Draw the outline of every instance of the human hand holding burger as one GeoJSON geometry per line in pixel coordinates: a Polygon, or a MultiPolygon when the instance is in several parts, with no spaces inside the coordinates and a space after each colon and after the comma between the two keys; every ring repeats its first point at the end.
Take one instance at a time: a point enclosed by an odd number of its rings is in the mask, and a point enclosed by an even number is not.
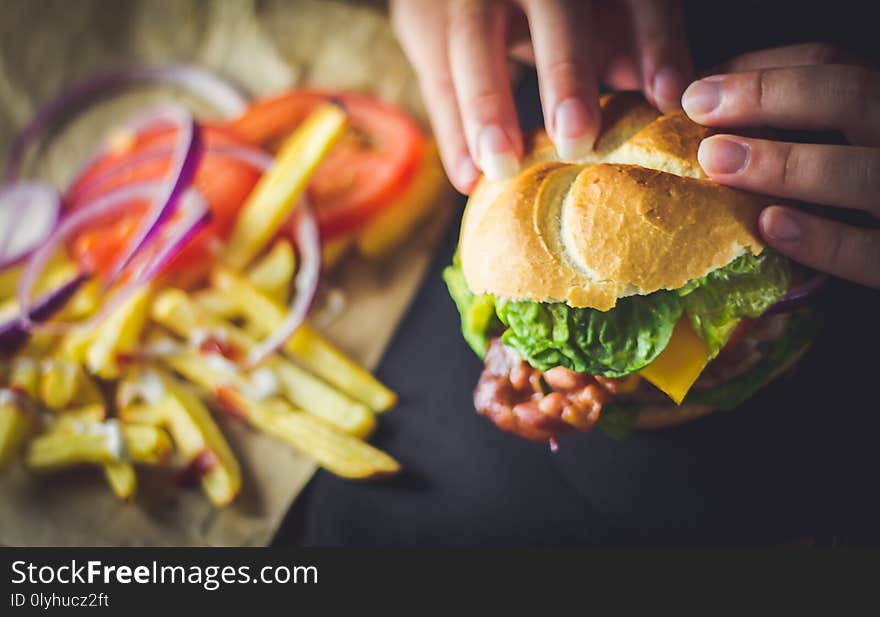
{"type": "MultiPolygon", "coordinates": [[[[718,129],[761,127],[797,130],[840,130],[850,145],[799,144],[718,133],[700,144],[698,159],[711,180],[742,189],[810,203],[862,210],[880,219],[880,72],[855,63],[847,53],[826,45],[807,44],[748,53],[725,64],[724,71],[692,83],[683,95],[684,110],[695,122],[718,129]]],[[[763,239],[773,248],[799,262],[830,274],[876,288],[880,287],[880,229],[856,227],[818,217],[793,206],[770,205],[761,212],[759,226],[763,239]]]]}
{"type": "Polygon", "coordinates": [[[598,94],[600,84],[615,90],[642,90],[649,101],[664,112],[680,108],[680,96],[693,75],[680,3],[676,0],[396,0],[391,3],[392,19],[399,39],[418,76],[447,174],[457,189],[470,194],[481,174],[497,180],[514,175],[524,154],[522,136],[517,121],[508,68],[509,57],[536,65],[546,128],[562,159],[575,159],[587,154],[600,130],[598,94]]]}
{"type": "MultiPolygon", "coordinates": [[[[645,86],[648,101],[624,94],[606,97],[593,113],[597,56],[578,63],[562,82],[586,95],[590,130],[571,142],[555,122],[559,98],[551,94],[541,48],[535,5],[521,2],[533,33],[547,132],[521,138],[516,127],[503,63],[504,31],[496,2],[431,3],[442,38],[463,24],[469,37],[443,38],[453,69],[437,70],[406,26],[415,22],[398,10],[397,27],[419,73],[452,181],[471,194],[456,260],[444,275],[460,312],[465,339],[487,363],[474,396],[477,409],[505,430],[553,445],[559,434],[600,425],[619,435],[631,428],[662,428],[735,407],[794,364],[809,347],[819,320],[809,301],[822,277],[786,258],[869,285],[880,286],[877,231],[849,227],[809,215],[766,195],[858,208],[876,214],[877,151],[863,146],[804,146],[725,135],[707,127],[765,127],[843,130],[852,144],[877,145],[877,128],[869,114],[878,90],[876,76],[866,69],[815,62],[827,48],[802,46],[744,55],[725,67],[733,74],[704,79],[689,88],[684,112],[659,114],[677,107],[659,97],[646,73],[629,85],[608,80],[617,90],[645,86]],[[504,148],[483,148],[481,115],[504,119],[504,148]],[[462,183],[461,160],[483,167],[483,178],[462,183]],[[487,63],[474,38],[488,37],[495,64],[487,63]]],[[[563,58],[573,50],[562,17],[555,22],[563,58]]],[[[654,28],[683,42],[679,29],[654,28]]],[[[651,2],[628,4],[651,14],[651,2]]],[[[570,10],[574,3],[547,3],[570,10]]]]}

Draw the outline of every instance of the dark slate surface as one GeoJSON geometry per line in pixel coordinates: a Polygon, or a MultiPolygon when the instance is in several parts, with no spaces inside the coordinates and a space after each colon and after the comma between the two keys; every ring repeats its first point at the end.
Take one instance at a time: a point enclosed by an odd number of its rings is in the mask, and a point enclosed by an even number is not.
{"type": "MultiPolygon", "coordinates": [[[[755,544],[791,542],[808,538],[811,544],[879,544],[876,476],[880,466],[880,407],[876,384],[879,348],[877,292],[835,282],[827,294],[829,321],[813,351],[793,376],[767,389],[743,409],[714,416],[677,429],[636,435],[619,444],[598,431],[563,439],[558,454],[502,433],[474,413],[470,396],[481,366],[458,334],[458,317],[441,281],[441,269],[451,260],[458,228],[450,230],[426,279],[379,369],[378,376],[401,392],[401,405],[382,418],[375,443],[401,460],[407,471],[395,480],[357,485],[320,471],[290,513],[276,540],[276,545],[419,546],[570,546],[604,544],[755,544]]],[[[692,4],[689,19],[690,39],[699,65],[708,67],[733,52],[790,42],[822,39],[843,42],[870,55],[877,54],[875,35],[858,12],[859,3],[835,3],[833,12],[809,3],[774,3],[771,10],[756,2],[692,4]]],[[[525,127],[541,121],[533,74],[519,88],[518,101],[525,127]]]]}

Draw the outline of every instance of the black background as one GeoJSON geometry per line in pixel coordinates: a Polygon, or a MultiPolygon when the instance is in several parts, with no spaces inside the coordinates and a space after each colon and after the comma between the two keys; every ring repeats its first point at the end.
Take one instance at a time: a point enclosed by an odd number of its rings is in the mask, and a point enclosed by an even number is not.
{"type": "MultiPolygon", "coordinates": [[[[320,471],[289,515],[274,544],[332,546],[548,546],[686,544],[770,544],[879,545],[877,481],[880,459],[880,404],[878,400],[878,292],[835,281],[825,296],[830,318],[820,338],[795,375],[767,389],[742,410],[716,415],[681,428],[657,433],[639,433],[619,444],[598,431],[562,439],[558,454],[500,432],[473,411],[471,393],[481,367],[459,335],[458,316],[441,280],[441,270],[450,261],[459,230],[455,224],[444,240],[425,281],[379,369],[379,377],[400,392],[402,404],[383,418],[374,442],[397,457],[407,469],[400,477],[382,483],[355,484],[320,471]]],[[[877,24],[869,3],[845,2],[688,2],[688,33],[698,70],[704,70],[741,51],[797,42],[828,40],[877,60],[877,24]]],[[[541,123],[536,81],[531,73],[518,89],[518,103],[525,128],[541,123]]]]}

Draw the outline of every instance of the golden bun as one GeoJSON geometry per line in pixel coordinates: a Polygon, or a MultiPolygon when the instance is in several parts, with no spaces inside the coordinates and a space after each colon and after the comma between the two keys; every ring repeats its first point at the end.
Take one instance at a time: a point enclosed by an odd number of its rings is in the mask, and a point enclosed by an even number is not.
{"type": "Polygon", "coordinates": [[[764,248],[757,231],[757,217],[768,199],[708,181],[696,158],[698,146],[709,130],[690,121],[682,111],[662,116],[637,93],[616,93],[602,98],[603,129],[591,154],[577,162],[558,162],[553,146],[542,131],[529,137],[521,172],[509,180],[492,182],[482,179],[471,196],[463,220],[459,247],[464,277],[474,293],[490,293],[506,298],[550,302],[566,302],[571,306],[610,310],[621,297],[681,287],[688,281],[724,266],[746,251],[759,254],[764,248]]]}

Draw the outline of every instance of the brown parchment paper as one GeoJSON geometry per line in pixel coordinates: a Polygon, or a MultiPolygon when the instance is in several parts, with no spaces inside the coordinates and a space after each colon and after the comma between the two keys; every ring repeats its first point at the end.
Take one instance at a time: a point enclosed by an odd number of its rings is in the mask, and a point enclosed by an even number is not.
{"type": "MultiPolygon", "coordinates": [[[[382,3],[320,0],[3,0],[0,4],[0,141],[4,154],[14,131],[29,119],[39,103],[51,98],[62,86],[99,70],[134,62],[186,61],[196,63],[230,79],[252,95],[270,94],[300,83],[372,92],[399,103],[424,120],[415,79],[393,37],[382,3]]],[[[118,503],[97,470],[80,470],[49,477],[35,477],[18,468],[0,478],[0,545],[265,545],[270,541],[283,516],[316,469],[312,462],[288,447],[232,421],[219,420],[244,468],[244,489],[237,501],[225,509],[214,509],[199,490],[179,490],[167,472],[139,468],[139,495],[133,504],[118,503]]],[[[371,264],[355,259],[345,262],[329,283],[345,293],[345,310],[323,330],[330,338],[366,366],[375,367],[424,274],[449,209],[441,206],[404,249],[383,264],[371,264]]],[[[132,91],[94,107],[63,129],[29,166],[29,172],[64,186],[98,140],[112,125],[148,103],[183,94],[151,88],[132,91]]],[[[211,107],[187,99],[197,110],[210,115],[211,107]]]]}

